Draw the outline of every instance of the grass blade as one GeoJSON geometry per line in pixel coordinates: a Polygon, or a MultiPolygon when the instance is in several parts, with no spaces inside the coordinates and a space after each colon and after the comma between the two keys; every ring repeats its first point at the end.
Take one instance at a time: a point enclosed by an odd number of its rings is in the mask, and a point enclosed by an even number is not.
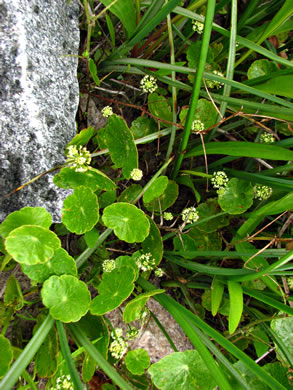
{"type": "Polygon", "coordinates": [[[219,309],[222,299],[224,291],[224,285],[220,280],[215,277],[212,283],[211,288],[211,311],[213,316],[215,316],[217,313],[219,309]]]}
{"type": "Polygon", "coordinates": [[[228,283],[228,287],[230,303],[229,315],[228,319],[229,325],[229,333],[232,335],[237,328],[240,321],[243,310],[243,294],[241,285],[239,283],[229,280],[228,283]]]}

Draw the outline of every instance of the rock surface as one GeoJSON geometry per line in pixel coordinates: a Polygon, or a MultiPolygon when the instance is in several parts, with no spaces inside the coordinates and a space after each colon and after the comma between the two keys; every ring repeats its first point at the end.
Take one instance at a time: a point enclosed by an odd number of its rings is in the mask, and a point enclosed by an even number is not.
{"type": "Polygon", "coordinates": [[[64,147],[76,135],[75,118],[79,97],[77,74],[77,58],[79,42],[78,16],[79,8],[77,0],[72,0],[69,6],[65,0],[2,0],[0,4],[0,106],[0,222],[11,212],[25,206],[43,206],[52,214],[55,222],[60,221],[60,212],[64,199],[68,193],[57,188],[52,182],[53,174],[46,175],[39,180],[8,197],[4,196],[41,173],[64,162],[64,147]]]}

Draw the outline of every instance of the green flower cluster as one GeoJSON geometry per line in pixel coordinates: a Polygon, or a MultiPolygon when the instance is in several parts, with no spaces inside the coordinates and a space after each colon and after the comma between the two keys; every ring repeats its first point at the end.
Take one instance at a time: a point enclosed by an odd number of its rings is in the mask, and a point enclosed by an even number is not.
{"type": "Polygon", "coordinates": [[[67,158],[66,162],[73,167],[75,167],[75,171],[78,172],[84,172],[88,170],[89,169],[89,165],[91,161],[91,155],[89,151],[84,147],[80,146],[72,145],[67,148],[66,152],[67,158]]]}
{"type": "MultiPolygon", "coordinates": [[[[219,81],[213,80],[206,80],[206,84],[208,88],[217,88],[217,89],[221,88],[224,84],[224,83],[219,81]]],[[[223,73],[219,71],[215,70],[213,70],[212,74],[222,77],[224,77],[223,73]]]]}
{"type": "Polygon", "coordinates": [[[225,172],[221,171],[216,171],[218,172],[214,172],[212,179],[211,177],[211,182],[213,186],[213,187],[218,189],[226,187],[229,180],[228,177],[225,172]]]}
{"type": "Polygon", "coordinates": [[[153,258],[151,253],[145,253],[147,254],[143,254],[137,258],[136,262],[138,267],[143,271],[149,271],[153,269],[155,265],[155,259],[153,258]]]}
{"type": "Polygon", "coordinates": [[[156,78],[150,75],[147,75],[143,77],[143,78],[140,82],[141,89],[146,93],[152,93],[156,91],[158,87],[156,78]]]}
{"type": "Polygon", "coordinates": [[[71,379],[70,375],[62,375],[62,376],[57,378],[56,383],[56,387],[51,387],[50,390],[74,390],[74,387],[72,381],[71,383],[71,379]]]}
{"type": "Polygon", "coordinates": [[[102,264],[103,272],[111,272],[115,269],[116,265],[115,260],[112,260],[109,259],[105,260],[102,264]]]}
{"type": "Polygon", "coordinates": [[[265,132],[261,134],[259,139],[260,143],[271,143],[275,142],[275,138],[272,133],[271,135],[269,132],[265,132]]]}
{"type": "Polygon", "coordinates": [[[160,268],[159,267],[155,269],[154,272],[155,276],[160,278],[161,277],[164,275],[164,271],[160,268]]]}
{"type": "Polygon", "coordinates": [[[196,133],[197,134],[198,134],[206,129],[205,128],[205,127],[203,122],[199,120],[194,120],[192,123],[192,131],[196,133]]]}
{"type": "Polygon", "coordinates": [[[268,186],[262,185],[256,185],[254,188],[254,190],[255,198],[261,200],[265,200],[269,198],[271,196],[272,192],[272,188],[268,186]]]}
{"type": "Polygon", "coordinates": [[[142,179],[143,175],[143,174],[142,170],[138,169],[139,168],[135,168],[131,171],[130,176],[131,178],[136,181],[140,181],[142,179]]]}
{"type": "Polygon", "coordinates": [[[171,221],[174,217],[172,213],[170,212],[164,212],[163,217],[166,221],[171,221]]]}
{"type": "Polygon", "coordinates": [[[181,216],[182,214],[182,220],[187,223],[192,223],[196,222],[199,218],[198,212],[197,212],[195,207],[189,207],[191,208],[186,208],[182,211],[181,216]]]}
{"type": "Polygon", "coordinates": [[[116,328],[115,332],[111,332],[111,336],[113,340],[109,347],[109,350],[112,356],[117,359],[121,359],[127,351],[128,347],[128,343],[125,340],[123,336],[123,330],[120,328],[116,328]]]}
{"type": "Polygon", "coordinates": [[[112,115],[113,115],[113,111],[111,107],[109,106],[105,106],[101,111],[102,116],[106,118],[107,118],[112,115]]]}
{"type": "Polygon", "coordinates": [[[199,33],[197,34],[202,34],[204,29],[204,24],[201,22],[193,20],[192,23],[192,27],[193,31],[199,33]]]}

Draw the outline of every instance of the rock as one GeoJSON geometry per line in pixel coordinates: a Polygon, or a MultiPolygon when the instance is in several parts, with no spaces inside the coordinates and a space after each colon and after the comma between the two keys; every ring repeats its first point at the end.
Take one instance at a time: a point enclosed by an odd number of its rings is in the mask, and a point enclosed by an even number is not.
{"type": "Polygon", "coordinates": [[[60,211],[68,191],[59,190],[52,182],[53,174],[45,175],[39,180],[8,197],[4,196],[44,171],[64,163],[64,147],[76,135],[75,118],[79,97],[78,83],[76,75],[79,40],[78,17],[79,8],[77,0],[72,0],[69,6],[65,0],[2,0],[0,7],[0,107],[0,222],[11,212],[26,206],[43,206],[53,215],[54,222],[60,221],[60,211]]]}

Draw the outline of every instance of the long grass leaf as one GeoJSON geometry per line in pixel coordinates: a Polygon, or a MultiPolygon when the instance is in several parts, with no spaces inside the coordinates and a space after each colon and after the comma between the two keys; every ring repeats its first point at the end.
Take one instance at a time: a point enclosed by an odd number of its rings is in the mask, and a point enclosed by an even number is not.
{"type": "Polygon", "coordinates": [[[230,280],[228,282],[228,286],[229,296],[230,306],[228,320],[229,334],[233,334],[237,328],[240,321],[243,310],[243,294],[241,284],[230,280]]]}
{"type": "Polygon", "coordinates": [[[213,316],[215,316],[217,313],[219,309],[222,299],[224,291],[224,285],[221,280],[220,280],[215,277],[212,283],[211,288],[211,311],[213,316]]]}

